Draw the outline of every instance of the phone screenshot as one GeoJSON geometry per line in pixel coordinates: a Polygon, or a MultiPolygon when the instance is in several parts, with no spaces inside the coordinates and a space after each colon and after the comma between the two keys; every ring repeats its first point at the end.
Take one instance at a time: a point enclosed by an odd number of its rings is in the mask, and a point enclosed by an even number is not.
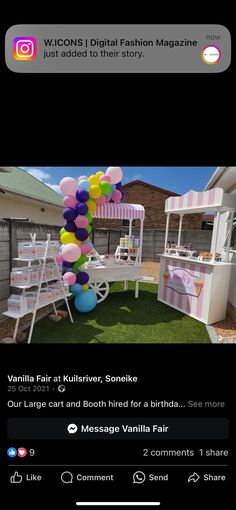
{"type": "Polygon", "coordinates": [[[159,23],[156,18],[146,23],[75,22],[71,23],[27,23],[23,15],[5,25],[1,33],[4,49],[1,59],[1,72],[6,112],[2,154],[0,158],[0,362],[1,419],[0,424],[2,481],[8,509],[42,507],[72,510],[78,508],[159,508],[164,510],[198,508],[233,509],[235,421],[234,379],[236,330],[236,156],[230,149],[228,111],[233,112],[233,33],[231,24],[211,18],[209,23],[159,23]],[[14,141],[11,135],[13,122],[15,126],[14,141]]]}

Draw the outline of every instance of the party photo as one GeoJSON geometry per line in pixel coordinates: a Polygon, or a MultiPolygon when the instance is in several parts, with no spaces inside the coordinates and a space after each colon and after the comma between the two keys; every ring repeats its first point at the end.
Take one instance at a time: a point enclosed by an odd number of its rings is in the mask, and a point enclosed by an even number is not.
{"type": "Polygon", "coordinates": [[[0,167],[0,344],[49,343],[62,344],[216,344],[236,343],[236,167],[133,167],[124,165],[119,167],[0,167]]]}

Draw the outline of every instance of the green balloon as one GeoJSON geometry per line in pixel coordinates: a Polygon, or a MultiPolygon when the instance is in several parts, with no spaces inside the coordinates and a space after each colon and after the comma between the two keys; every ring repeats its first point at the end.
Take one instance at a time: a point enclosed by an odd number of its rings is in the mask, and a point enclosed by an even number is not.
{"type": "Polygon", "coordinates": [[[86,215],[87,218],[90,224],[93,220],[93,219],[92,215],[88,212],[86,215]]]}
{"type": "Polygon", "coordinates": [[[85,254],[82,254],[78,260],[77,260],[73,266],[73,269],[78,270],[80,266],[86,262],[87,258],[85,254]]]}
{"type": "Polygon", "coordinates": [[[86,228],[87,232],[90,233],[91,233],[92,229],[92,228],[89,224],[86,228]]]}
{"type": "Polygon", "coordinates": [[[62,234],[66,232],[65,228],[63,228],[65,227],[61,228],[60,232],[60,236],[62,236],[62,234]]]}
{"type": "Polygon", "coordinates": [[[103,195],[109,194],[111,190],[111,184],[105,181],[104,181],[100,183],[101,190],[103,195]]]}
{"type": "Polygon", "coordinates": [[[79,260],[80,262],[80,264],[84,264],[87,260],[87,256],[84,254],[82,254],[79,260]]]}

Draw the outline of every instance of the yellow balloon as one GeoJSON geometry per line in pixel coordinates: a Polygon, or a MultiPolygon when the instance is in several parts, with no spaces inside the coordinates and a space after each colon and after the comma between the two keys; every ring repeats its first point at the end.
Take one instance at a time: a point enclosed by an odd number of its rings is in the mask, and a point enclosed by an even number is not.
{"type": "Polygon", "coordinates": [[[87,284],[82,285],[81,287],[83,291],[87,291],[89,289],[89,285],[87,284]]]}
{"type": "Polygon", "coordinates": [[[103,175],[104,175],[104,172],[100,171],[98,171],[97,173],[96,171],[96,176],[100,177],[99,178],[103,175]]]}
{"type": "Polygon", "coordinates": [[[91,175],[88,179],[89,183],[90,181],[91,186],[96,185],[98,185],[100,181],[99,177],[96,175],[91,175]]]}
{"type": "Polygon", "coordinates": [[[89,193],[90,196],[95,199],[99,198],[101,195],[101,190],[99,186],[97,185],[92,185],[90,190],[89,193]]]}
{"type": "Polygon", "coordinates": [[[68,232],[66,232],[62,234],[61,239],[62,244],[76,243],[75,242],[76,238],[74,234],[75,233],[68,232]]]}
{"type": "Polygon", "coordinates": [[[60,239],[62,244],[66,244],[73,243],[79,246],[80,245],[82,244],[80,240],[77,239],[74,233],[68,232],[64,232],[66,233],[63,233],[60,239]]]}
{"type": "Polygon", "coordinates": [[[93,201],[95,200],[89,199],[86,203],[88,207],[88,210],[90,214],[94,214],[96,211],[96,203],[93,201]]]}

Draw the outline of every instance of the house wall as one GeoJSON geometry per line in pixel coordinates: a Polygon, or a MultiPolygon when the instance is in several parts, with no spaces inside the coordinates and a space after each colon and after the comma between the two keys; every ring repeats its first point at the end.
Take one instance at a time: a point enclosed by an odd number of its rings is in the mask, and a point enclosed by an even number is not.
{"type": "Polygon", "coordinates": [[[42,202],[25,198],[21,196],[8,193],[4,194],[0,194],[0,218],[28,218],[30,222],[33,222],[39,224],[48,224],[49,222],[53,225],[62,226],[63,224],[62,208],[55,206],[42,202]],[[45,211],[40,210],[44,209],[45,211]]]}
{"type": "MultiPolygon", "coordinates": [[[[137,203],[143,205],[145,209],[145,215],[144,228],[149,229],[153,228],[165,230],[166,221],[165,206],[165,202],[170,196],[174,196],[172,192],[168,192],[164,190],[155,189],[154,187],[146,186],[141,183],[137,183],[133,182],[127,187],[123,188],[125,194],[124,198],[124,202],[131,203],[137,203]]],[[[199,230],[202,228],[202,215],[192,214],[194,215],[185,215],[183,222],[183,229],[190,230],[194,229],[199,230]]],[[[104,228],[121,228],[123,223],[121,220],[101,220],[97,219],[93,221],[95,227],[104,228]]],[[[179,215],[171,215],[170,220],[170,229],[177,230],[179,225],[179,215]]],[[[136,222],[134,226],[138,226],[138,222],[136,222]]]]}

